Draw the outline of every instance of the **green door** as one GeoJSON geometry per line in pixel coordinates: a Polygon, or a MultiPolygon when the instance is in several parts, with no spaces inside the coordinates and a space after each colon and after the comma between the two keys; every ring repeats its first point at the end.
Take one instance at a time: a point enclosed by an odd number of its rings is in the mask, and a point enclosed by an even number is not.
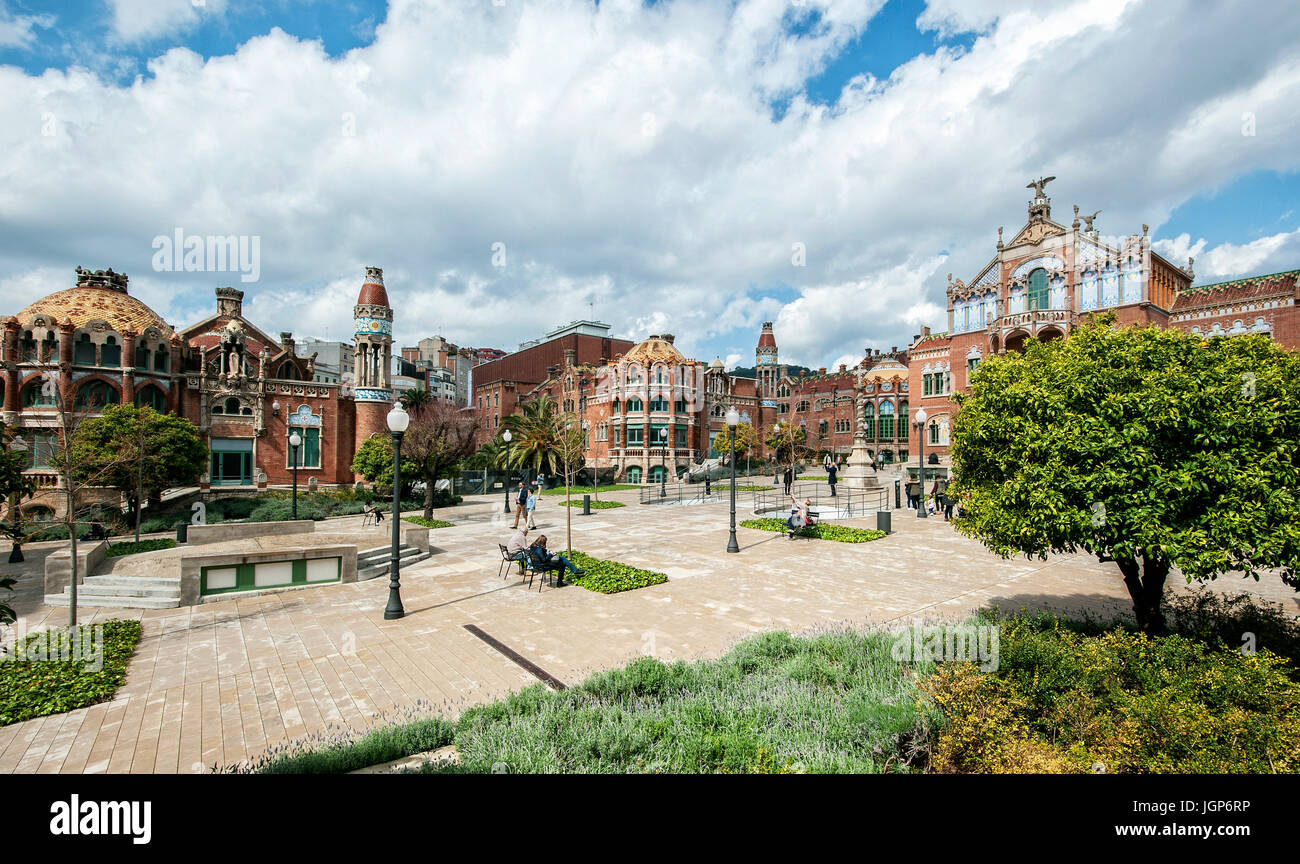
{"type": "Polygon", "coordinates": [[[252,485],[252,439],[212,439],[210,446],[210,481],[212,485],[252,485]]]}

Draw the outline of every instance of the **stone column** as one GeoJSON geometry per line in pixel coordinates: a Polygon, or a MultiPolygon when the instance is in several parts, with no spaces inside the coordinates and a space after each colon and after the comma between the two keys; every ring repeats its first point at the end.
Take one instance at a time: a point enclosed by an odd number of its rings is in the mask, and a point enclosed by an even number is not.
{"type": "Polygon", "coordinates": [[[19,383],[17,364],[20,358],[20,329],[16,318],[11,316],[4,321],[3,340],[3,357],[5,380],[5,391],[3,407],[5,425],[16,425],[20,402],[19,383]]]}
{"type": "Polygon", "coordinates": [[[72,389],[72,365],[74,354],[74,328],[69,318],[58,324],[59,338],[59,387],[65,407],[71,409],[73,396],[72,389]]]}
{"type": "Polygon", "coordinates": [[[134,404],[135,398],[135,383],[134,378],[136,343],[137,335],[133,332],[127,331],[122,333],[123,341],[122,351],[123,355],[122,366],[122,404],[134,404]]]}
{"type": "Polygon", "coordinates": [[[168,411],[174,413],[180,413],[180,407],[181,392],[185,385],[185,379],[182,373],[181,364],[181,341],[178,335],[173,334],[168,344],[169,358],[170,382],[166,402],[168,411]]]}

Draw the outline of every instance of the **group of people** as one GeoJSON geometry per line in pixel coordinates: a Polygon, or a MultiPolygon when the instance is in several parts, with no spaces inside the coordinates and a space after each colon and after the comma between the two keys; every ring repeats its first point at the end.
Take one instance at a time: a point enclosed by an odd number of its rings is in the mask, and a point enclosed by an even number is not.
{"type": "Polygon", "coordinates": [[[906,488],[909,510],[924,506],[928,514],[933,515],[942,514],[946,522],[951,520],[955,502],[953,498],[947,494],[948,480],[936,480],[933,484],[929,494],[922,496],[923,484],[919,481],[911,481],[907,483],[906,488]]]}
{"type": "Polygon", "coordinates": [[[547,539],[545,535],[540,535],[530,543],[527,537],[529,527],[525,525],[517,528],[507,545],[507,555],[513,561],[528,563],[538,572],[557,572],[557,587],[564,584],[562,574],[566,570],[574,576],[584,576],[584,571],[576,567],[564,556],[550,551],[547,547],[547,539]]]}
{"type": "Polygon", "coordinates": [[[521,517],[525,517],[525,523],[528,528],[533,529],[537,527],[535,521],[535,514],[542,480],[539,478],[527,487],[523,481],[519,481],[515,495],[515,518],[513,527],[518,529],[521,517]]]}

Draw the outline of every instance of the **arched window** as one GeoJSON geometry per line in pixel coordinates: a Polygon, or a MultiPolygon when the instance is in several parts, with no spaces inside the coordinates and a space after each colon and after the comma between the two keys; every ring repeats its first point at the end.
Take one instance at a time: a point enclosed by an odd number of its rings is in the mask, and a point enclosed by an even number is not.
{"type": "Polygon", "coordinates": [[[164,345],[159,345],[154,352],[154,370],[158,372],[169,372],[169,352],[164,345]]]}
{"type": "Polygon", "coordinates": [[[53,388],[46,388],[43,382],[38,378],[22,389],[22,404],[24,408],[51,408],[55,407],[53,388]]]}
{"type": "Polygon", "coordinates": [[[90,340],[90,335],[87,333],[82,333],[76,343],[74,350],[74,363],[84,365],[94,365],[96,361],[96,346],[90,340]]]}
{"type": "Polygon", "coordinates": [[[909,429],[909,408],[908,401],[904,399],[899,401],[898,430],[899,437],[907,437],[909,429]]]}
{"type": "Polygon", "coordinates": [[[1095,310],[1098,306],[1098,280],[1096,270],[1090,267],[1083,272],[1080,290],[1080,310],[1085,311],[1095,310]]]}
{"type": "Polygon", "coordinates": [[[121,346],[117,344],[115,336],[107,336],[100,352],[101,356],[100,365],[110,367],[121,367],[121,346]]]}
{"type": "Polygon", "coordinates": [[[875,405],[871,402],[867,402],[864,409],[863,420],[864,436],[869,439],[875,438],[875,405]]]}
{"type": "Polygon", "coordinates": [[[632,466],[627,469],[625,478],[628,483],[641,483],[641,468],[638,466],[632,466]]]}
{"type": "Polygon", "coordinates": [[[37,344],[31,331],[25,331],[21,341],[21,351],[20,356],[22,362],[38,362],[38,356],[36,352],[37,344]]]}
{"type": "Polygon", "coordinates": [[[285,361],[280,368],[278,377],[283,380],[299,380],[298,370],[295,364],[290,361],[285,361]]]}
{"type": "Polygon", "coordinates": [[[628,413],[641,412],[643,409],[643,403],[639,398],[633,397],[627,398],[626,406],[626,410],[628,413]]]}
{"type": "Polygon", "coordinates": [[[148,371],[150,367],[150,350],[146,344],[142,343],[137,346],[135,354],[135,368],[148,371]]]}
{"type": "Polygon", "coordinates": [[[1031,271],[1028,276],[1028,297],[1030,305],[1030,310],[1040,310],[1049,308],[1049,285],[1046,270],[1040,267],[1031,271]]]}
{"type": "Polygon", "coordinates": [[[164,413],[166,409],[166,399],[165,395],[161,389],[155,386],[144,386],[136,393],[136,405],[142,407],[151,407],[155,412],[164,413]]]}
{"type": "Polygon", "coordinates": [[[96,410],[111,404],[118,404],[120,400],[120,395],[114,387],[103,381],[95,380],[82,385],[76,392],[74,399],[74,408],[96,410]]]}
{"type": "Polygon", "coordinates": [[[668,402],[662,395],[658,395],[649,402],[649,410],[652,412],[668,412],[669,408],[668,402]]]}
{"type": "Polygon", "coordinates": [[[894,438],[894,433],[895,407],[893,401],[883,401],[879,407],[879,438],[894,438]]]}
{"type": "Polygon", "coordinates": [[[619,399],[615,398],[612,403],[611,414],[620,414],[620,404],[619,399]]]}
{"type": "Polygon", "coordinates": [[[808,412],[810,409],[810,403],[806,400],[800,400],[796,405],[795,410],[798,414],[798,412],[808,412]]]}

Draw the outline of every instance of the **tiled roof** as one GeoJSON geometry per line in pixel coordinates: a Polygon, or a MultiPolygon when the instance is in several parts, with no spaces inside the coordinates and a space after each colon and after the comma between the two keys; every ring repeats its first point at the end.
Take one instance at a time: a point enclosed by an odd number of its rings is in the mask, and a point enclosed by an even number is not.
{"type": "Polygon", "coordinates": [[[1243,301],[1285,293],[1294,294],[1300,270],[1287,271],[1204,285],[1196,285],[1178,294],[1171,310],[1176,312],[1205,305],[1243,301]]]}
{"type": "Polygon", "coordinates": [[[686,359],[669,341],[656,337],[650,337],[636,345],[624,355],[624,359],[630,362],[637,362],[648,365],[657,362],[665,362],[670,364],[681,363],[686,359]]]}
{"type": "Polygon", "coordinates": [[[157,328],[166,338],[173,333],[173,328],[144,303],[124,292],[110,288],[88,285],[79,286],[55,292],[29,305],[17,314],[18,321],[24,326],[29,325],[37,315],[46,315],[60,322],[70,319],[75,329],[95,320],[103,320],[118,333],[132,332],[139,333],[151,326],[157,328]]]}

